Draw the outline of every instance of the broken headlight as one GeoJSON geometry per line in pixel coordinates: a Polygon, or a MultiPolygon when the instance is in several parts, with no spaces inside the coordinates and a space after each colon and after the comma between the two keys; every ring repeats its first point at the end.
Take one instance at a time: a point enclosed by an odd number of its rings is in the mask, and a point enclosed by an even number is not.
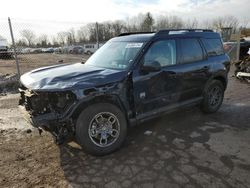
{"type": "Polygon", "coordinates": [[[55,110],[60,111],[65,110],[65,108],[66,108],[76,100],[76,99],[75,95],[71,92],[54,92],[49,95],[49,101],[52,106],[55,110]]]}

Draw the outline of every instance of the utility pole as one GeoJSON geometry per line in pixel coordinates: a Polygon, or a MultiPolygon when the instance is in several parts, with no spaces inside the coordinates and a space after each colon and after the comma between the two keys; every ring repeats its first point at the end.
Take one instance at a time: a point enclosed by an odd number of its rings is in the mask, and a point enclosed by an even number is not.
{"type": "Polygon", "coordinates": [[[97,45],[97,49],[99,49],[99,33],[98,22],[96,22],[96,35],[97,45]]]}
{"type": "Polygon", "coordinates": [[[241,32],[242,28],[239,28],[239,31],[237,32],[239,32],[237,36],[237,45],[236,58],[236,62],[240,61],[239,60],[240,54],[240,44],[241,32]]]}
{"type": "Polygon", "coordinates": [[[11,21],[10,17],[8,17],[8,20],[10,32],[12,40],[12,43],[14,51],[14,55],[16,63],[17,68],[18,78],[20,78],[20,71],[19,64],[16,51],[16,46],[13,33],[11,21]]]}

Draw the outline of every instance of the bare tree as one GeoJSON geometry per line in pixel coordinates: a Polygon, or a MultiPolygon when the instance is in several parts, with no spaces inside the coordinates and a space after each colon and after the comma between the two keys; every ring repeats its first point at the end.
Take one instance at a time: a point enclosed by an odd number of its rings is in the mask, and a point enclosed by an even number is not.
{"type": "MultiPolygon", "coordinates": [[[[121,33],[126,31],[125,24],[126,23],[119,20],[116,21],[112,22],[106,22],[98,23],[98,33],[99,41],[103,42],[108,40],[120,34],[121,33]]],[[[90,23],[85,26],[81,27],[77,32],[78,36],[77,34],[78,41],[85,42],[96,42],[96,23],[90,23]]]]}
{"type": "Polygon", "coordinates": [[[186,20],[184,25],[186,25],[184,27],[188,29],[194,29],[198,28],[198,24],[199,26],[197,19],[189,20],[190,19],[186,20]]]}
{"type": "Polygon", "coordinates": [[[179,17],[177,16],[169,16],[169,24],[170,28],[176,29],[181,28],[184,26],[183,20],[179,17]]]}
{"type": "Polygon", "coordinates": [[[49,41],[48,40],[48,36],[45,34],[41,34],[38,38],[38,42],[41,46],[42,47],[47,47],[49,41]]]}
{"type": "Polygon", "coordinates": [[[52,36],[52,39],[51,39],[53,47],[59,47],[60,45],[58,41],[55,36],[52,36]]]}
{"type": "Polygon", "coordinates": [[[125,27],[125,23],[124,22],[120,20],[117,20],[113,22],[112,25],[113,35],[116,36],[117,36],[123,32],[125,32],[126,28],[125,27]]]}
{"type": "Polygon", "coordinates": [[[141,27],[145,17],[144,14],[140,13],[136,16],[134,16],[126,19],[126,24],[125,29],[126,27],[126,32],[133,32],[142,31],[142,28],[141,27]]]}
{"type": "Polygon", "coordinates": [[[164,29],[168,28],[169,23],[168,22],[168,18],[165,16],[159,16],[158,18],[157,16],[155,27],[156,30],[164,29]]]}
{"type": "Polygon", "coordinates": [[[243,28],[247,28],[247,27],[249,23],[249,19],[247,19],[246,17],[242,19],[244,20],[241,21],[241,27],[243,28]]]}
{"type": "Polygon", "coordinates": [[[68,33],[63,31],[58,33],[57,34],[57,39],[59,44],[64,45],[66,42],[67,34],[68,33]]]}
{"type": "MultiPolygon", "coordinates": [[[[125,21],[121,20],[112,21],[104,22],[98,24],[98,35],[99,41],[103,42],[109,40],[109,39],[118,35],[123,32],[129,32],[148,31],[164,29],[178,29],[183,28],[194,29],[199,27],[209,29],[213,29],[220,30],[224,27],[230,27],[237,28],[239,24],[238,19],[233,16],[226,16],[208,20],[202,22],[198,22],[197,19],[182,19],[181,17],[173,15],[161,15],[155,18],[149,12],[145,14],[140,13],[137,15],[132,17],[128,17],[125,21]]],[[[55,43],[58,45],[70,44],[74,44],[77,42],[83,43],[88,42],[96,42],[96,23],[90,23],[75,31],[73,27],[67,31],[64,31],[57,33],[57,40],[54,39],[53,43],[55,43]]],[[[247,21],[243,22],[243,26],[247,26],[247,21]]],[[[40,42],[42,41],[46,41],[48,40],[43,40],[39,37],[40,42]]]]}
{"type": "Polygon", "coordinates": [[[86,25],[87,37],[89,42],[96,42],[96,24],[94,23],[90,23],[86,25]]]}
{"type": "Polygon", "coordinates": [[[214,29],[213,25],[212,20],[204,20],[204,21],[200,23],[200,26],[205,29],[214,29]]]}
{"type": "Polygon", "coordinates": [[[80,27],[80,28],[77,32],[77,38],[78,42],[82,43],[87,41],[88,34],[87,31],[86,26],[84,26],[80,27]]]}
{"type": "Polygon", "coordinates": [[[27,47],[27,43],[24,41],[26,40],[20,39],[16,42],[16,46],[21,47],[27,47]]]}
{"type": "Polygon", "coordinates": [[[239,23],[238,19],[236,17],[232,16],[225,16],[223,17],[219,17],[212,20],[213,25],[214,29],[217,29],[215,30],[220,31],[221,29],[226,27],[233,28],[233,30],[236,30],[237,26],[238,28],[239,23]]]}
{"type": "Polygon", "coordinates": [[[67,44],[75,44],[76,42],[75,32],[74,28],[70,28],[72,29],[68,30],[67,35],[67,44]]]}
{"type": "Polygon", "coordinates": [[[156,19],[156,23],[155,26],[156,30],[165,29],[176,29],[183,28],[184,24],[183,20],[180,17],[176,16],[166,16],[162,15],[160,16],[156,19]]]}
{"type": "Polygon", "coordinates": [[[35,33],[31,30],[26,29],[21,31],[20,32],[21,36],[27,41],[28,45],[29,46],[30,46],[34,43],[35,37],[35,33]]]}
{"type": "Polygon", "coordinates": [[[98,33],[99,41],[106,41],[113,37],[112,22],[102,22],[104,23],[99,23],[98,26],[98,33]]]}

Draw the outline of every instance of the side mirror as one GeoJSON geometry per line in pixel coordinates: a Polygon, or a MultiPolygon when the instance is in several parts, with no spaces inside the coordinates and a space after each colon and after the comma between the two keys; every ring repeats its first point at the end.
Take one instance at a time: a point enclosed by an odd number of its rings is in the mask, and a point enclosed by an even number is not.
{"type": "Polygon", "coordinates": [[[157,61],[153,61],[151,62],[150,62],[146,64],[142,65],[141,70],[143,72],[157,72],[161,70],[161,66],[159,62],[157,61]]]}
{"type": "Polygon", "coordinates": [[[81,61],[82,65],[83,64],[87,61],[86,60],[82,58],[81,61]]]}

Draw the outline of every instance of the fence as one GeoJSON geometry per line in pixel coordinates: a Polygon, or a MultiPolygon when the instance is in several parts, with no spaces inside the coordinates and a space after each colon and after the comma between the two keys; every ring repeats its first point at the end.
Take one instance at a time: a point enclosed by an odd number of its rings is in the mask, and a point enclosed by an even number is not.
{"type": "Polygon", "coordinates": [[[240,58],[240,44],[241,30],[234,30],[231,28],[223,28],[221,32],[223,42],[225,51],[229,56],[232,62],[235,62],[239,60],[240,58]]]}
{"type": "Polygon", "coordinates": [[[18,74],[18,69],[15,63],[19,63],[20,70],[20,74],[22,74],[33,69],[45,66],[64,63],[72,63],[86,61],[92,53],[96,51],[99,45],[97,45],[96,41],[88,42],[76,39],[80,35],[84,35],[84,33],[80,33],[81,28],[85,23],[68,23],[52,21],[37,21],[35,24],[34,21],[13,19],[11,21],[11,25],[9,25],[8,20],[0,19],[0,75],[7,75],[18,74]],[[11,35],[11,26],[12,26],[14,40],[14,44],[11,35]],[[17,55],[15,59],[15,54],[17,55]]]}

